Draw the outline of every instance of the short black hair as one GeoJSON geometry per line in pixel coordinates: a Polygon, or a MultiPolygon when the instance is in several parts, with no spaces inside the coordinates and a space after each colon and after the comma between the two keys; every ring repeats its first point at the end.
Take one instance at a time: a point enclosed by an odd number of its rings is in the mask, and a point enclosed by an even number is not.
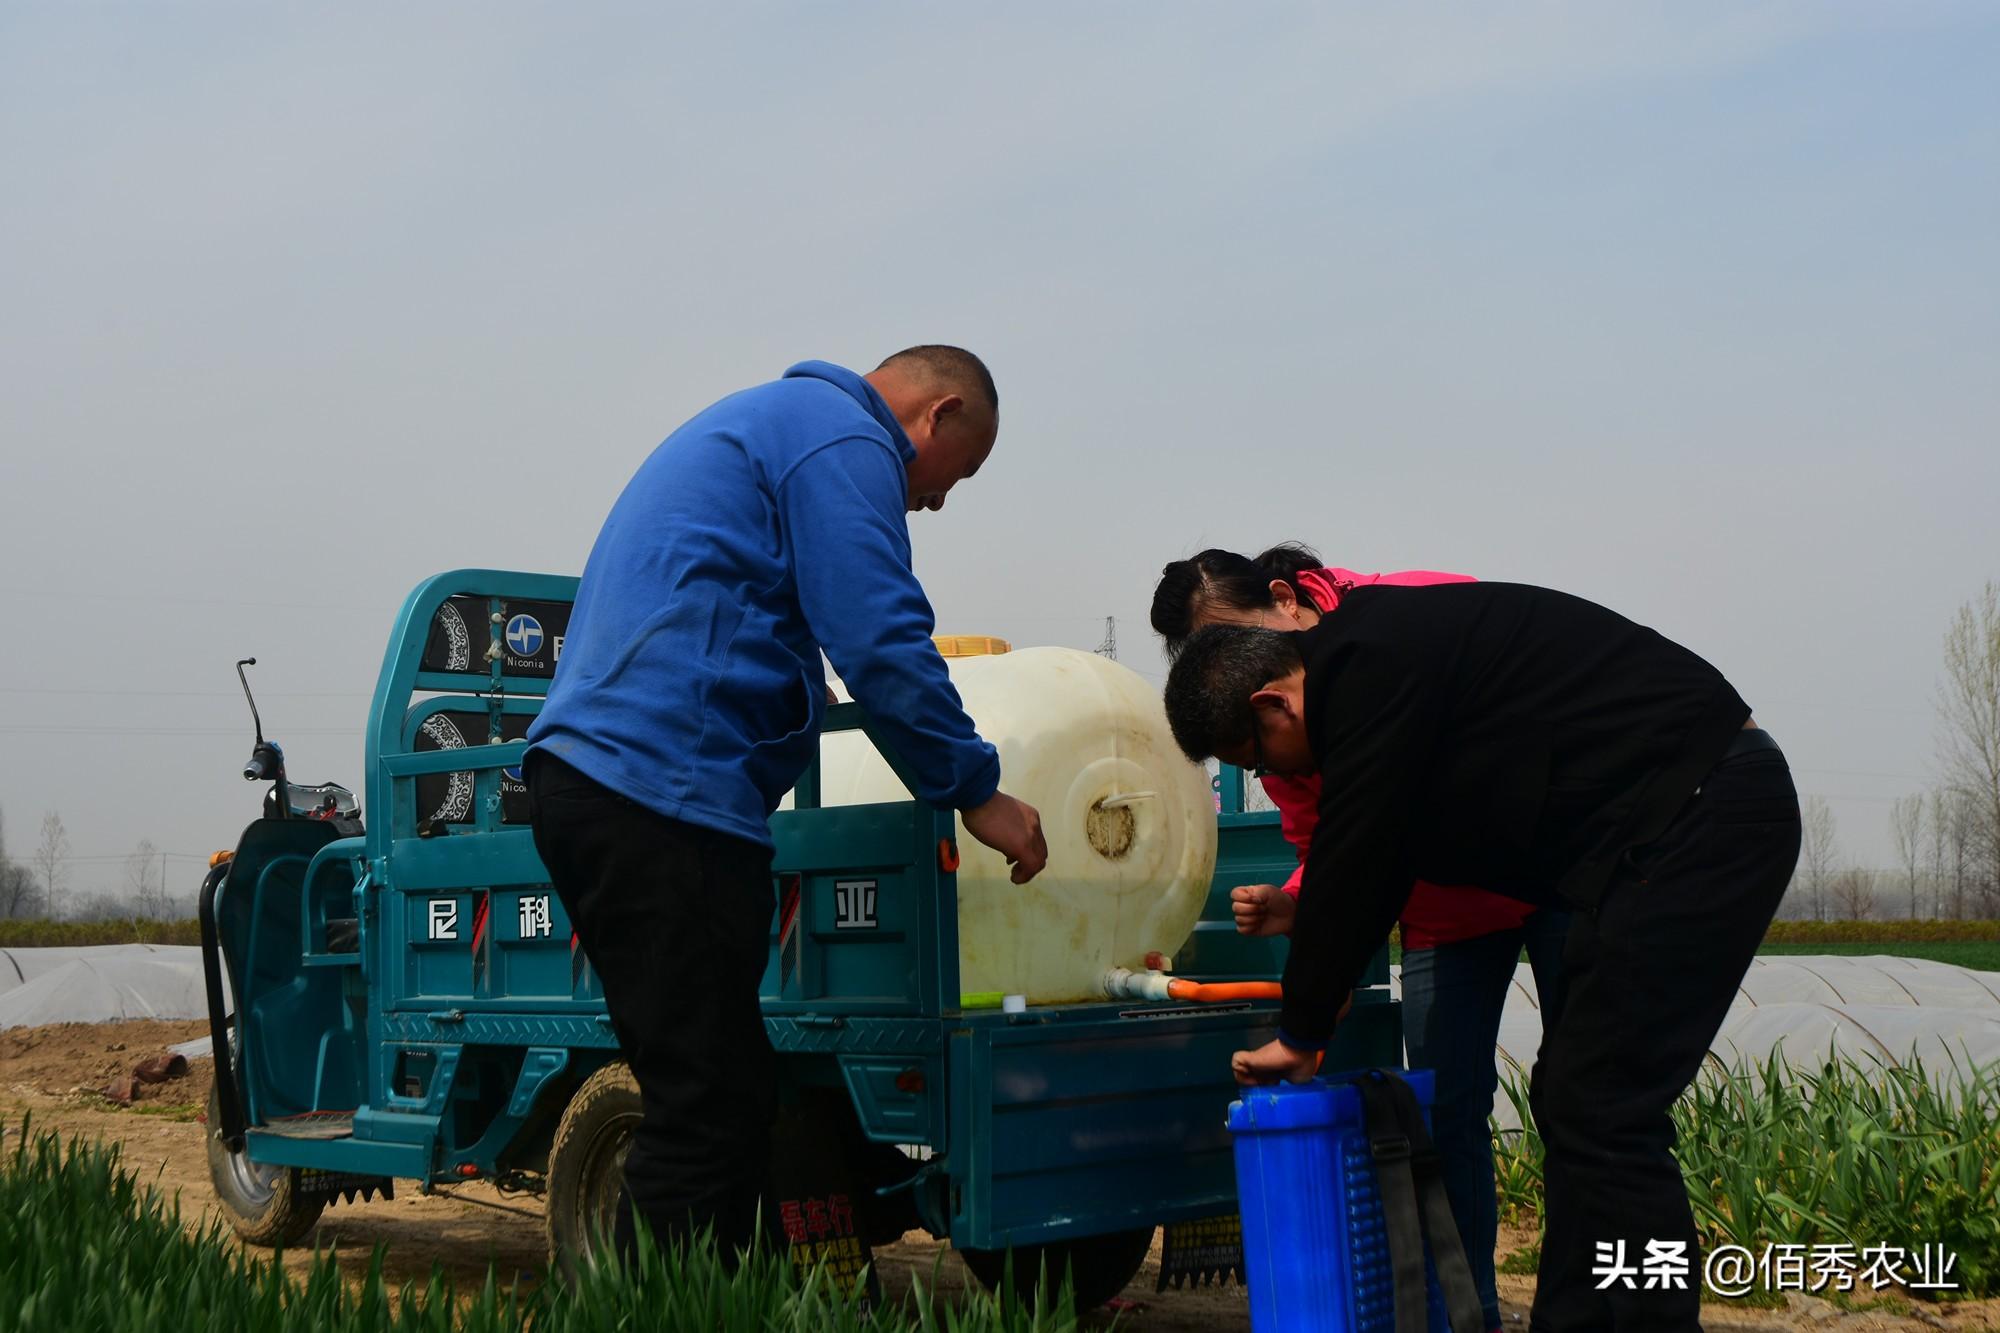
{"type": "Polygon", "coordinates": [[[1239,747],[1251,738],[1254,725],[1251,695],[1303,666],[1294,633],[1237,625],[1218,625],[1199,630],[1187,638],[1171,666],[1165,689],[1165,709],[1175,740],[1189,759],[1199,763],[1227,748],[1239,747]]]}
{"type": "Polygon", "coordinates": [[[976,390],[997,413],[997,389],[989,369],[979,357],[964,348],[940,344],[925,344],[903,349],[884,359],[877,370],[901,363],[907,368],[918,368],[942,386],[963,394],[976,390]]]}

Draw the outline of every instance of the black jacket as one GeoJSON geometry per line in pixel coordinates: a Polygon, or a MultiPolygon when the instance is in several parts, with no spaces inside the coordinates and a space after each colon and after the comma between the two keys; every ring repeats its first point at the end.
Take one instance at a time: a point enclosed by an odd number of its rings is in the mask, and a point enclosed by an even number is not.
{"type": "Polygon", "coordinates": [[[1305,664],[1305,723],[1322,779],[1320,816],[1307,859],[1285,975],[1282,1029],[1289,1044],[1311,1048],[1329,1037],[1337,1009],[1400,914],[1415,880],[1475,885],[1537,903],[1592,906],[1624,852],[1657,837],[1723,754],[1751,710],[1717,670],[1687,649],[1594,603],[1552,590],[1499,582],[1414,587],[1372,586],[1350,590],[1335,613],[1298,637],[1305,664]]]}

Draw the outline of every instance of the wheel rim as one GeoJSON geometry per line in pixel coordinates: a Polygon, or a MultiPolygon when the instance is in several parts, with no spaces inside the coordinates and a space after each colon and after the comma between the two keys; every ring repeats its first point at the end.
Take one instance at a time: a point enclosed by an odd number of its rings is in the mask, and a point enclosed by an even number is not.
{"type": "Polygon", "coordinates": [[[623,1189],[624,1166],[640,1116],[634,1114],[620,1116],[604,1124],[587,1144],[580,1173],[581,1187],[578,1192],[578,1217],[581,1233],[577,1238],[579,1250],[588,1253],[600,1234],[608,1238],[614,1233],[623,1189]]]}
{"type": "Polygon", "coordinates": [[[223,1166],[227,1183],[249,1212],[258,1212],[268,1206],[275,1196],[277,1183],[281,1176],[288,1168],[252,1162],[243,1150],[225,1154],[223,1166]]]}

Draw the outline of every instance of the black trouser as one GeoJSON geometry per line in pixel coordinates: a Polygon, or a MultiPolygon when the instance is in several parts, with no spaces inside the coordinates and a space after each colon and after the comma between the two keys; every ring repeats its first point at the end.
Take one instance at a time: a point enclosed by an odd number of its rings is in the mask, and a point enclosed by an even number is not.
{"type": "Polygon", "coordinates": [[[1659,839],[1629,853],[1593,911],[1577,911],[1564,954],[1569,986],[1561,1016],[1544,1035],[1532,1082],[1532,1109],[1545,1146],[1545,1226],[1533,1329],[1698,1329],[1702,1262],[1682,1174],[1674,1157],[1670,1108],[1698,1070],[1788,884],[1800,847],[1800,809],[1784,756],[1763,732],[1745,732],[1659,839]],[[1685,1242],[1682,1288],[1646,1287],[1648,1241],[1685,1242]],[[1629,1290],[1621,1278],[1601,1291],[1600,1246],[1623,1243],[1624,1266],[1639,1270],[1629,1290]]]}
{"type": "MultiPolygon", "coordinates": [[[[531,754],[526,771],[535,844],[602,988],[614,1032],[640,1086],[644,1113],[624,1166],[627,1195],[661,1241],[711,1226],[725,1260],[753,1239],[760,1193],[767,1175],[776,1098],[775,1058],[761,1020],[758,987],[767,963],[774,898],[770,850],[756,843],[660,816],[620,796],[549,754],[531,754]]],[[[620,1206],[618,1242],[621,1253],[632,1253],[630,1209],[620,1206]]]]}

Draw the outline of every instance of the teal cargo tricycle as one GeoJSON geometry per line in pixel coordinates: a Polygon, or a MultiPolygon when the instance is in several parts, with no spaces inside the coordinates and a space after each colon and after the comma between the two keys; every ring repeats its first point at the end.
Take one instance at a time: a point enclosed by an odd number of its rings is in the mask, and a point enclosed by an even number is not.
{"type": "MultiPolygon", "coordinates": [[[[264,811],[204,882],[199,902],[217,1070],[207,1121],[215,1190],[237,1231],[259,1244],[296,1244],[332,1202],[477,1179],[543,1199],[552,1258],[580,1254],[615,1214],[623,1152],[639,1112],[636,1085],[619,1057],[598,986],[534,850],[520,777],[525,732],[553,678],[575,578],[465,569],[422,582],[397,615],[372,698],[365,747],[366,820],[344,788],[290,784],[279,747],[261,735],[244,776],[273,783],[264,811]]],[[[762,1000],[784,1087],[770,1199],[796,1254],[843,1264],[866,1262],[869,1246],[918,1228],[951,1242],[983,1282],[998,1284],[1008,1248],[1023,1272],[1071,1267],[1082,1306],[1113,1296],[1141,1267],[1156,1226],[1232,1215],[1237,1197],[1224,1113],[1234,1094],[1228,1057],[1274,1035],[1275,1003],[1080,1002],[1010,1013],[961,1004],[953,813],[915,800],[820,808],[817,760],[796,789],[798,807],[772,816],[779,913],[762,1000]],[[872,882],[875,928],[863,940],[836,925],[838,883],[872,882]]],[[[1221,771],[1219,860],[1202,921],[1176,958],[1180,975],[1198,981],[1276,979],[1283,943],[1236,936],[1227,904],[1231,886],[1282,879],[1294,860],[1271,812],[1243,813],[1241,773],[1221,771]]],[[[1330,1068],[1400,1064],[1397,1016],[1381,959],[1328,1057],[1330,1068]]],[[[873,731],[858,705],[832,707],[825,729],[873,731]]]]}

